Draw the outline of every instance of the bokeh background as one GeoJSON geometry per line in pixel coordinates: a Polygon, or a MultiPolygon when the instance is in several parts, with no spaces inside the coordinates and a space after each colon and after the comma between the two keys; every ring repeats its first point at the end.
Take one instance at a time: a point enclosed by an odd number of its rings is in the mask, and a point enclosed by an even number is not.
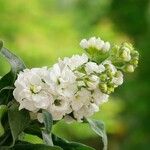
{"type": "MultiPolygon", "coordinates": [[[[100,36],[102,39],[114,42],[118,44],[124,41],[132,42],[139,51],[141,56],[139,66],[135,73],[130,75],[126,75],[124,84],[116,90],[109,102],[101,107],[101,111],[92,118],[100,119],[104,121],[106,125],[109,142],[109,150],[148,150],[150,147],[150,98],[150,49],[150,0],[58,0],[29,0],[31,1],[23,0],[0,0],[0,38],[5,42],[5,46],[21,57],[29,68],[33,67],[50,66],[57,61],[59,57],[69,56],[82,53],[79,43],[82,38],[87,38],[93,36],[100,36]]],[[[67,139],[81,142],[94,147],[98,150],[100,149],[100,139],[91,131],[89,127],[84,124],[76,123],[69,125],[62,121],[53,127],[53,130],[56,134],[67,139]]],[[[1,76],[8,72],[9,66],[1,56],[0,58],[0,74],[1,76]]]]}

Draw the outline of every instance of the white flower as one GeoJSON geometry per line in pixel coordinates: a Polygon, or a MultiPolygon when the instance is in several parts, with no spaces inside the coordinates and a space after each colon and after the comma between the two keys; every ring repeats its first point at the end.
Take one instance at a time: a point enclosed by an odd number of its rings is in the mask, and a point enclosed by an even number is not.
{"type": "Polygon", "coordinates": [[[88,49],[89,48],[88,45],[88,41],[86,39],[82,39],[80,43],[80,46],[84,49],[88,49]]]}
{"type": "Polygon", "coordinates": [[[60,120],[66,115],[72,112],[72,110],[70,106],[70,99],[68,99],[64,97],[60,96],[61,97],[56,97],[52,105],[50,105],[50,108],[49,106],[48,111],[52,114],[53,118],[53,120],[60,120]]]}
{"type": "Polygon", "coordinates": [[[50,80],[58,85],[61,83],[63,84],[68,83],[74,83],[76,79],[76,77],[72,71],[65,65],[56,64],[51,68],[50,73],[50,80]]]}
{"type": "Polygon", "coordinates": [[[122,84],[123,82],[123,75],[121,71],[117,71],[116,75],[117,76],[113,77],[112,82],[116,85],[118,86],[122,84]]]}
{"type": "Polygon", "coordinates": [[[105,68],[102,64],[98,65],[94,62],[87,62],[85,65],[85,70],[88,75],[95,72],[96,73],[100,73],[104,71],[105,69],[105,68]]]}
{"type": "Polygon", "coordinates": [[[77,86],[80,87],[85,87],[86,86],[85,82],[81,80],[82,81],[77,81],[77,86]]]}
{"type": "Polygon", "coordinates": [[[63,59],[65,60],[59,60],[59,63],[63,63],[73,70],[81,66],[87,62],[88,60],[88,56],[85,54],[80,55],[82,56],[78,55],[74,55],[70,58],[66,57],[66,58],[63,59]]]}
{"type": "Polygon", "coordinates": [[[51,69],[49,74],[50,76],[49,84],[52,90],[54,95],[61,94],[59,95],[66,96],[72,95],[76,92],[77,88],[77,85],[75,84],[76,80],[76,76],[75,75],[70,69],[69,67],[64,64],[63,65],[61,64],[55,64],[51,69]]]}
{"type": "Polygon", "coordinates": [[[83,49],[95,48],[96,49],[103,52],[108,52],[110,49],[110,43],[109,42],[105,42],[99,38],[93,37],[92,37],[88,40],[85,39],[81,40],[80,45],[83,49]]]}
{"type": "Polygon", "coordinates": [[[85,70],[87,74],[90,74],[94,72],[98,73],[99,71],[99,66],[94,62],[89,62],[85,64],[85,70]]]}
{"type": "Polygon", "coordinates": [[[90,80],[85,83],[87,84],[89,89],[92,90],[96,89],[97,87],[98,89],[98,85],[100,81],[99,77],[95,75],[91,75],[89,78],[89,79],[90,80]]]}
{"type": "Polygon", "coordinates": [[[74,122],[75,120],[75,119],[68,115],[67,115],[63,118],[65,122],[69,124],[74,122]]]}
{"type": "Polygon", "coordinates": [[[18,76],[17,80],[15,82],[15,89],[13,92],[14,97],[20,104],[19,109],[23,109],[24,108],[30,111],[37,111],[40,109],[45,109],[49,107],[53,100],[51,93],[47,90],[47,86],[44,80],[48,77],[48,72],[46,68],[36,68],[29,70],[30,69],[25,69],[24,71],[19,73],[18,76]],[[44,76],[43,74],[44,72],[44,76]],[[47,76],[46,74],[47,72],[47,76]]]}
{"type": "Polygon", "coordinates": [[[93,103],[89,103],[89,105],[85,105],[82,107],[77,111],[75,111],[73,112],[75,119],[77,119],[78,122],[82,122],[82,120],[85,116],[85,118],[88,117],[92,116],[94,113],[99,111],[99,109],[98,105],[97,105],[93,103]]]}
{"type": "Polygon", "coordinates": [[[99,106],[94,103],[90,103],[88,107],[86,108],[85,112],[84,117],[89,117],[93,115],[94,113],[99,111],[99,106]]]}
{"type": "Polygon", "coordinates": [[[104,68],[103,64],[100,64],[99,66],[98,73],[101,73],[105,71],[105,66],[104,68]]]}
{"type": "Polygon", "coordinates": [[[79,71],[74,71],[75,74],[77,78],[81,78],[85,76],[86,74],[79,71]]]}
{"type": "Polygon", "coordinates": [[[130,49],[126,47],[122,47],[123,52],[122,53],[122,58],[125,59],[123,60],[127,62],[131,60],[130,49]]]}
{"type": "Polygon", "coordinates": [[[93,99],[93,102],[97,105],[99,105],[103,103],[108,101],[109,95],[102,93],[100,89],[97,88],[96,91],[95,89],[92,95],[93,99]]]}
{"type": "Polygon", "coordinates": [[[106,60],[101,64],[106,65],[106,63],[109,67],[109,68],[114,75],[117,71],[116,67],[114,66],[110,60],[106,60]]]}
{"type": "Polygon", "coordinates": [[[39,75],[42,81],[47,83],[49,80],[49,69],[47,67],[43,67],[41,68],[32,68],[32,72],[34,72],[34,73],[39,75]]]}
{"type": "Polygon", "coordinates": [[[71,106],[73,110],[73,111],[77,111],[78,110],[84,105],[88,105],[91,99],[91,92],[84,88],[80,88],[82,89],[78,91],[72,99],[71,106]]]}

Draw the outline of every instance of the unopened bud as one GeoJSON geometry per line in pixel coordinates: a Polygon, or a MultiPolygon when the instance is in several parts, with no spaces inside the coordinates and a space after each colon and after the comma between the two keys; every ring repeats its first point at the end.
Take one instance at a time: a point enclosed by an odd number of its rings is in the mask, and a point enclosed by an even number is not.
{"type": "Polygon", "coordinates": [[[130,49],[129,49],[125,47],[124,46],[123,51],[121,54],[121,58],[122,56],[123,60],[128,62],[129,60],[130,62],[131,57],[130,53],[130,49]]]}
{"type": "Polygon", "coordinates": [[[131,62],[131,64],[136,65],[134,66],[138,65],[138,60],[137,59],[133,59],[131,62]]]}
{"type": "Polygon", "coordinates": [[[114,92],[114,87],[108,87],[107,90],[108,95],[109,94],[113,92],[114,92]]]}
{"type": "Polygon", "coordinates": [[[114,76],[114,72],[110,71],[112,70],[107,70],[106,72],[109,77],[112,78],[114,76]]]}
{"type": "Polygon", "coordinates": [[[134,51],[133,53],[132,51],[132,55],[137,58],[139,57],[139,55],[138,51],[134,51]]]}
{"type": "Polygon", "coordinates": [[[134,66],[132,65],[127,65],[125,68],[126,73],[127,72],[131,72],[130,73],[134,72],[134,66]]]}
{"type": "Polygon", "coordinates": [[[103,83],[102,82],[99,86],[102,92],[106,93],[107,91],[107,84],[103,83]]]}
{"type": "Polygon", "coordinates": [[[105,81],[107,79],[107,75],[105,74],[101,74],[100,76],[100,80],[103,81],[105,81]]]}

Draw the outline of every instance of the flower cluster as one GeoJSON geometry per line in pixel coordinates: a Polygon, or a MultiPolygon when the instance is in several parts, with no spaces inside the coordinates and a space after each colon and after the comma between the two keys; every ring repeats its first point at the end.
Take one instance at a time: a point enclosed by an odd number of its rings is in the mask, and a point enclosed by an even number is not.
{"type": "Polygon", "coordinates": [[[92,37],[88,40],[84,39],[80,42],[80,46],[84,49],[86,50],[87,48],[87,50],[90,49],[95,49],[104,53],[109,51],[110,49],[110,43],[109,42],[105,42],[99,38],[92,37]]]}
{"type": "Polygon", "coordinates": [[[92,115],[99,110],[99,106],[103,103],[108,101],[109,96],[114,90],[117,87],[123,83],[123,72],[127,66],[132,65],[134,69],[137,65],[138,59],[137,52],[130,48],[130,46],[126,44],[121,45],[119,48],[111,48],[110,44],[101,40],[100,38],[97,39],[94,37],[87,40],[82,40],[80,44],[83,49],[85,49],[88,55],[84,54],[80,55],[75,55],[70,58],[59,59],[58,63],[54,64],[51,68],[43,67],[45,68],[40,68],[26,69],[18,74],[18,77],[15,83],[14,97],[20,104],[20,109],[24,108],[36,114],[39,121],[42,121],[40,110],[44,109],[48,111],[52,114],[54,120],[60,120],[63,118],[71,120],[75,119],[80,122],[84,117],[88,117],[92,115]],[[101,59],[97,59],[97,57],[90,57],[91,55],[94,56],[95,52],[101,54],[101,59]],[[120,62],[125,66],[121,66],[119,71],[115,61],[120,62]],[[91,49],[95,51],[87,51],[91,49]]]}
{"type": "Polygon", "coordinates": [[[119,46],[115,45],[112,49],[111,54],[111,59],[115,65],[121,69],[126,72],[134,72],[135,68],[137,67],[139,58],[139,54],[130,43],[123,43],[119,46]]]}

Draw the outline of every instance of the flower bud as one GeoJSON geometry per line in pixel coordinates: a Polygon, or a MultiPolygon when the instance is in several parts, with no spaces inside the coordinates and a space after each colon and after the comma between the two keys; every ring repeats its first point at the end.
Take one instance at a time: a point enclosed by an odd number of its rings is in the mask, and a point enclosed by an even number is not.
{"type": "Polygon", "coordinates": [[[107,94],[112,94],[110,93],[114,92],[114,87],[108,87],[107,90],[107,94]]]}
{"type": "Polygon", "coordinates": [[[129,72],[130,73],[134,72],[134,66],[129,64],[129,65],[126,66],[124,70],[125,72],[129,72]]]}
{"type": "Polygon", "coordinates": [[[111,71],[113,70],[107,70],[106,72],[109,77],[112,78],[114,75],[115,74],[111,71]]]}
{"type": "Polygon", "coordinates": [[[125,47],[124,48],[123,46],[122,51],[121,55],[120,55],[124,62],[125,61],[127,62],[131,60],[130,49],[125,47]]]}
{"type": "Polygon", "coordinates": [[[81,40],[80,44],[81,48],[83,48],[89,55],[90,59],[98,63],[99,64],[106,59],[109,55],[109,53],[111,46],[109,42],[105,42],[99,38],[93,37],[89,38],[88,40],[86,39],[81,40]]]}
{"type": "Polygon", "coordinates": [[[107,91],[107,84],[103,83],[102,82],[99,86],[99,87],[103,93],[106,93],[107,91]]]}
{"type": "Polygon", "coordinates": [[[85,39],[81,40],[80,45],[82,48],[86,50],[87,49],[91,49],[89,48],[95,49],[99,51],[104,52],[104,53],[109,51],[110,49],[110,43],[109,42],[105,42],[99,38],[93,37],[92,37],[87,40],[85,39]]]}
{"type": "Polygon", "coordinates": [[[100,76],[100,80],[103,81],[105,81],[107,79],[107,75],[105,74],[101,74],[100,76]]]}
{"type": "Polygon", "coordinates": [[[134,65],[135,66],[139,65],[138,64],[138,59],[132,59],[130,63],[134,65]]]}
{"type": "Polygon", "coordinates": [[[122,43],[121,46],[119,46],[115,45],[112,49],[111,55],[110,59],[113,64],[118,68],[126,72],[134,72],[134,69],[137,67],[139,58],[139,54],[130,43],[122,43]]]}

